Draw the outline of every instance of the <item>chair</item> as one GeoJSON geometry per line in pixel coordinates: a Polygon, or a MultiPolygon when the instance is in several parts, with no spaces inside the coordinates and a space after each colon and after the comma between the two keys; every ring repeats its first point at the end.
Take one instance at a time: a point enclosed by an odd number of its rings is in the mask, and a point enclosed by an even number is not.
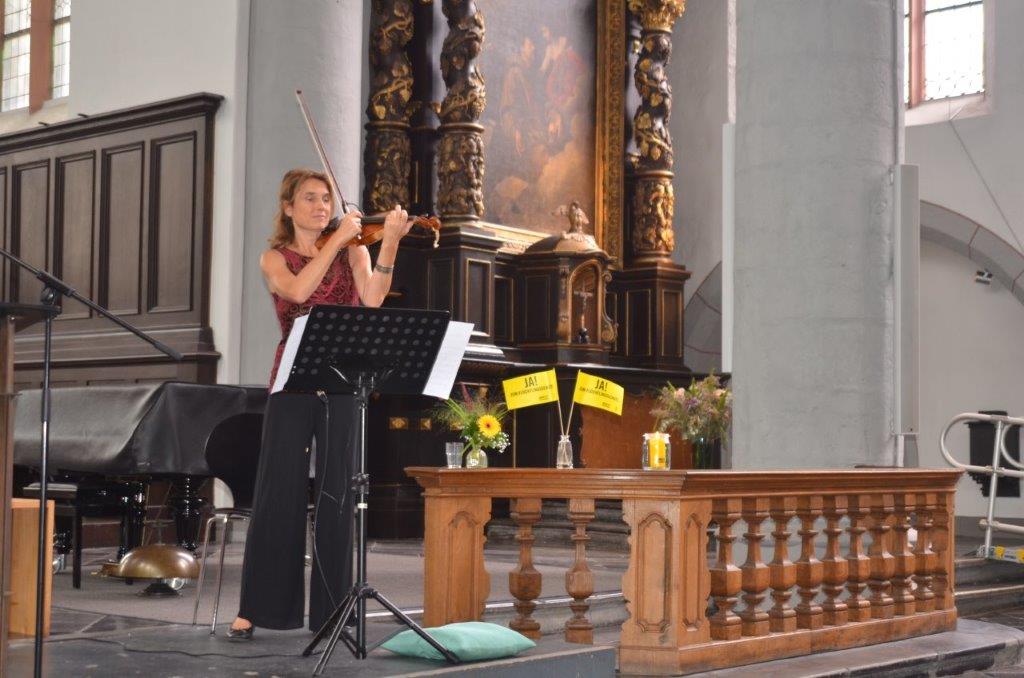
{"type": "Polygon", "coordinates": [[[263,414],[247,413],[231,417],[216,427],[207,442],[205,453],[206,462],[212,476],[224,482],[232,493],[233,507],[214,507],[205,524],[202,560],[199,573],[192,624],[196,625],[209,552],[211,530],[214,523],[219,522],[221,526],[220,551],[215,599],[211,624],[211,634],[215,633],[215,629],[222,586],[224,559],[226,548],[234,521],[247,521],[251,518],[253,498],[261,444],[263,414]]]}

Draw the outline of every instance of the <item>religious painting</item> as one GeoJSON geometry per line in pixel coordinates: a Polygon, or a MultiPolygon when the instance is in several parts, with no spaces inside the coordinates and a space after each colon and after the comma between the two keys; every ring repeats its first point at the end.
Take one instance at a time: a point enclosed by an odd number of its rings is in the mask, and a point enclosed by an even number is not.
{"type": "Polygon", "coordinates": [[[557,214],[558,208],[576,199],[593,223],[599,191],[596,187],[596,134],[597,58],[598,0],[518,0],[475,0],[487,25],[487,38],[477,63],[487,85],[487,104],[480,121],[484,128],[486,222],[550,233],[559,233],[568,229],[566,218],[557,214]]]}

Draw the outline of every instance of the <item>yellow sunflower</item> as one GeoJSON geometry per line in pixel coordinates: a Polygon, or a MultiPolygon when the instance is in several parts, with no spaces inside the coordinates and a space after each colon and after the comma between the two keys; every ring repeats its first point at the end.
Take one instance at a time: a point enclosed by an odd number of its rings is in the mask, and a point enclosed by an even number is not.
{"type": "Polygon", "coordinates": [[[494,415],[482,415],[478,421],[478,427],[482,435],[487,438],[492,438],[501,432],[501,426],[499,421],[494,415]]]}

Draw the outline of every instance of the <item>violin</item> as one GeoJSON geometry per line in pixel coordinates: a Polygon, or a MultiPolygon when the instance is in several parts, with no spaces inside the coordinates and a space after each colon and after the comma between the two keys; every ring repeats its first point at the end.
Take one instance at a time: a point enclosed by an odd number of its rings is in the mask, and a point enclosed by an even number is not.
{"type": "MultiPolygon", "coordinates": [[[[360,245],[368,245],[378,242],[384,235],[383,227],[385,214],[366,216],[361,218],[362,230],[361,234],[349,242],[346,246],[360,245]]],[[[441,225],[440,220],[435,216],[410,216],[409,220],[413,225],[431,229],[434,234],[434,248],[438,247],[441,225]]],[[[341,217],[333,217],[323,230],[315,243],[318,248],[322,247],[337,228],[341,217]]]]}
{"type": "MultiPolygon", "coordinates": [[[[343,197],[312,118],[301,91],[297,89],[295,94],[313,143],[331,185],[332,192],[337,198],[343,214],[348,213],[350,204],[343,197]]],[[[346,246],[370,245],[380,240],[383,236],[384,213],[375,215],[364,215],[361,219],[362,233],[350,241],[346,246]]],[[[433,247],[438,248],[440,235],[441,221],[435,216],[410,216],[413,225],[432,229],[434,236],[433,247]]],[[[333,217],[316,242],[318,248],[323,245],[340,223],[340,217],[333,217]]]]}

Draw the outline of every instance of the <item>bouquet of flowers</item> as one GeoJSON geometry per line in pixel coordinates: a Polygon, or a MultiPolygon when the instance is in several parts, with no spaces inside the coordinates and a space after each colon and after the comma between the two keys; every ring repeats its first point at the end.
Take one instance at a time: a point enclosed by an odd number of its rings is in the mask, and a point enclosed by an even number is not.
{"type": "Polygon", "coordinates": [[[701,381],[692,381],[688,388],[677,388],[670,384],[662,388],[658,393],[656,405],[650,412],[657,418],[657,430],[662,432],[672,429],[677,430],[682,437],[691,441],[713,442],[727,437],[731,421],[732,394],[730,389],[722,387],[719,376],[711,374],[701,381]]]}
{"type": "Polygon", "coordinates": [[[448,399],[434,412],[434,419],[454,430],[458,430],[465,441],[469,452],[479,451],[488,448],[503,452],[510,442],[508,434],[502,431],[501,422],[508,413],[504,403],[490,401],[484,392],[478,392],[476,396],[471,396],[463,385],[463,400],[448,399]]]}

